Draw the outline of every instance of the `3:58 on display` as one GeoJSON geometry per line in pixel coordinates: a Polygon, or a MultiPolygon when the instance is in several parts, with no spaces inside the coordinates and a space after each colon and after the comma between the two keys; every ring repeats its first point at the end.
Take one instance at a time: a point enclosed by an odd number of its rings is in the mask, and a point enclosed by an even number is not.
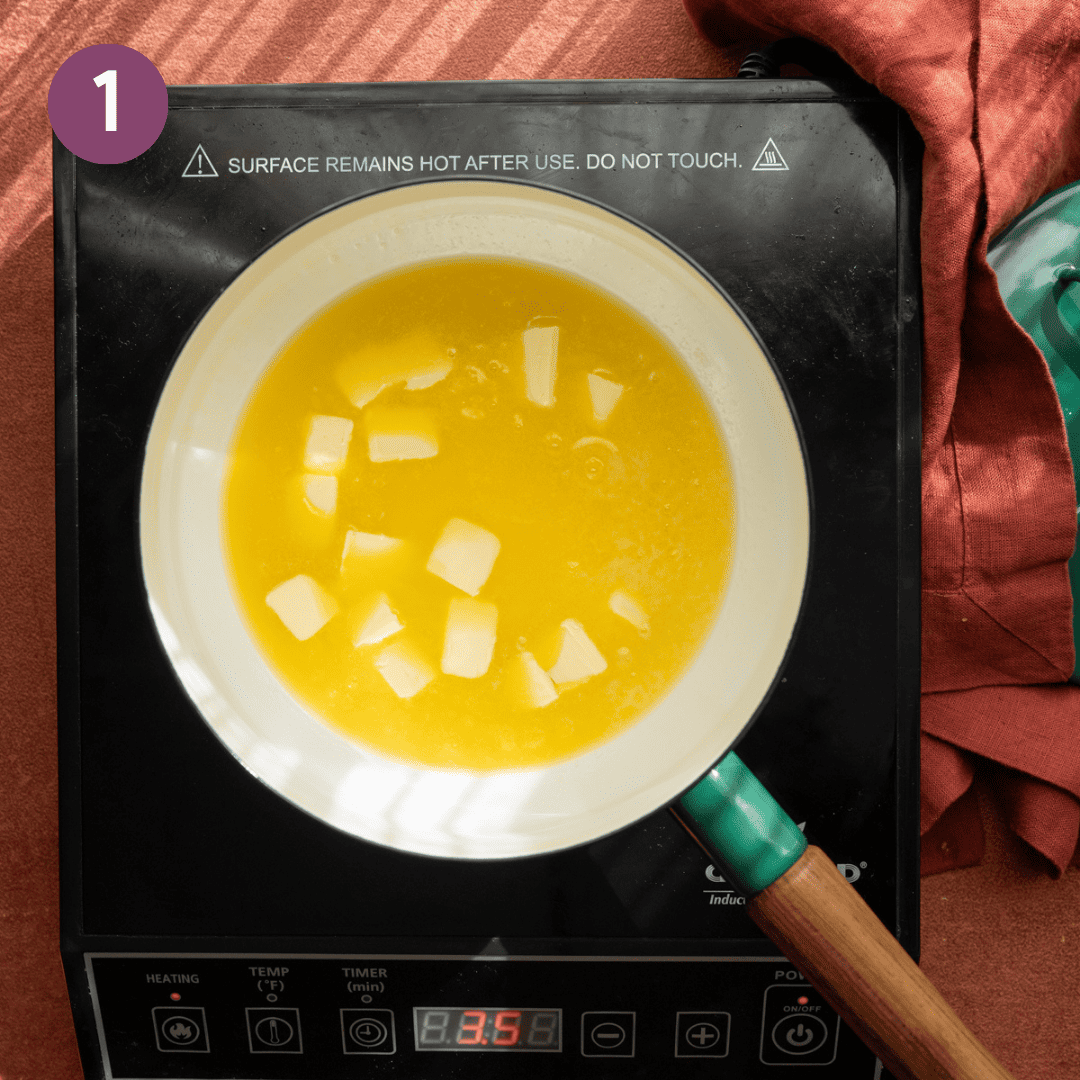
{"type": "Polygon", "coordinates": [[[561,1009],[497,1008],[454,1008],[414,1007],[413,1012],[416,1051],[478,1051],[480,1050],[561,1051],[561,1009]]]}

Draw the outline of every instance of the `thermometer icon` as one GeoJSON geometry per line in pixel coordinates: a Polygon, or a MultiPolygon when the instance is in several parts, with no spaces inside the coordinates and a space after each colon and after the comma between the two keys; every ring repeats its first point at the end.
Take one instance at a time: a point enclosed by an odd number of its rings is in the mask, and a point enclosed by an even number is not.
{"type": "MultiPolygon", "coordinates": [[[[281,1050],[287,1047],[292,1050],[291,1046],[297,1034],[297,1030],[295,1026],[278,1013],[263,1017],[256,1022],[251,1029],[258,1043],[272,1050],[281,1050]]],[[[253,1046],[253,1050],[258,1049],[253,1046]]]]}

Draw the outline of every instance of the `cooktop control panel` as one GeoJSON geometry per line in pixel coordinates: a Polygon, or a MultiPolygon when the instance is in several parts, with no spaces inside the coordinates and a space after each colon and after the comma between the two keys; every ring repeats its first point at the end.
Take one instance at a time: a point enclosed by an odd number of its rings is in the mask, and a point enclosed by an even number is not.
{"type": "Polygon", "coordinates": [[[515,1077],[774,1076],[788,1068],[833,1065],[843,1044],[843,1059],[852,1065],[864,1053],[860,1075],[871,1075],[874,1060],[821,997],[784,958],[558,957],[545,956],[502,958],[90,954],[85,962],[110,1080],[231,1077],[333,1080],[361,1075],[412,1077],[425,1075],[424,1057],[453,1054],[461,1058],[454,1076],[503,1077],[510,1057],[515,1077]]]}

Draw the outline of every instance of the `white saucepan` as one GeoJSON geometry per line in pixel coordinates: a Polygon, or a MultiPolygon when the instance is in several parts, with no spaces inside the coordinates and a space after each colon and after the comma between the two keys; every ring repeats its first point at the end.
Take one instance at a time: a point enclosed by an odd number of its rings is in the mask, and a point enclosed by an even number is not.
{"type": "Polygon", "coordinates": [[[809,508],[802,452],[784,393],[762,348],[737,312],[699,271],[651,233],[589,203],[530,186],[492,182],[441,182],[400,188],[343,205],[298,228],[255,261],[222,294],[183,347],[158,406],[148,441],[142,483],[140,528],[144,575],[154,618],[180,679],[215,733],[249,769],[284,797],[332,825],[363,839],[426,855],[490,859],[535,854],[589,841],[632,823],[674,799],[706,772],[748,724],[775,679],[799,613],[808,560],[809,508]],[[730,451],[737,505],[737,530],[731,576],[718,617],[694,664],[660,704],[619,736],[568,761],[541,768],[483,774],[410,766],[352,742],[297,702],[271,671],[251,640],[231,593],[222,541],[222,488],[227,452],[242,410],[267,364],[301,326],[346,291],[409,264],[456,256],[501,256],[558,268],[598,285],[642,314],[674,344],[711,404],[730,451]]]}
{"type": "Polygon", "coordinates": [[[147,442],[140,500],[140,542],[148,599],[162,642],[184,687],[212,730],[252,773],[289,801],[349,835],[420,855],[480,859],[533,855],[590,842],[679,799],[679,815],[751,895],[746,909],[899,1077],[1001,1080],[1008,1075],[964,1027],[824,854],[810,846],[731,753],[711,771],[755,715],[776,680],[797,621],[809,562],[810,510],[803,453],[785,393],[759,341],[714,284],[655,234],[585,201],[520,183],[446,181],[397,188],[334,208],[288,234],[242,272],[207,312],[184,346],[166,383],[147,442]],[[301,326],[347,291],[410,264],[464,256],[491,256],[522,260],[572,273],[633,307],[671,342],[704,394],[727,444],[734,475],[736,534],[730,579],[710,633],[687,671],[654,708],[617,736],[566,761],[540,768],[479,773],[411,765],[352,742],[295,700],[260,656],[233,598],[222,540],[222,491],[228,450],[241,413],[265,367],[301,326]],[[780,866],[757,881],[753,869],[776,864],[780,866]]]}

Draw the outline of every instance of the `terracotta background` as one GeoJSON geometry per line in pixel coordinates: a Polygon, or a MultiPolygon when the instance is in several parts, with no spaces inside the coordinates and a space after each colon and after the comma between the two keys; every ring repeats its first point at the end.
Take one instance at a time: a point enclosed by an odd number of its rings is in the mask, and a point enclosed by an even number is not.
{"type": "MultiPolygon", "coordinates": [[[[196,0],[9,3],[0,7],[0,395],[0,830],[0,1080],[77,1080],[81,1075],[58,953],[56,784],[55,595],[53,564],[52,236],[49,126],[44,104],[49,81],[60,63],[81,46],[103,42],[125,43],[151,57],[170,84],[510,78],[724,77],[732,74],[744,48],[718,49],[698,36],[678,0],[305,0],[248,0],[242,3],[196,0]]],[[[994,803],[985,797],[997,775],[989,765],[971,803],[987,827],[987,852],[982,865],[923,878],[923,967],[965,1020],[1020,1080],[1080,1078],[1080,874],[1074,866],[1052,881],[1045,862],[1006,830],[994,803]]]]}

